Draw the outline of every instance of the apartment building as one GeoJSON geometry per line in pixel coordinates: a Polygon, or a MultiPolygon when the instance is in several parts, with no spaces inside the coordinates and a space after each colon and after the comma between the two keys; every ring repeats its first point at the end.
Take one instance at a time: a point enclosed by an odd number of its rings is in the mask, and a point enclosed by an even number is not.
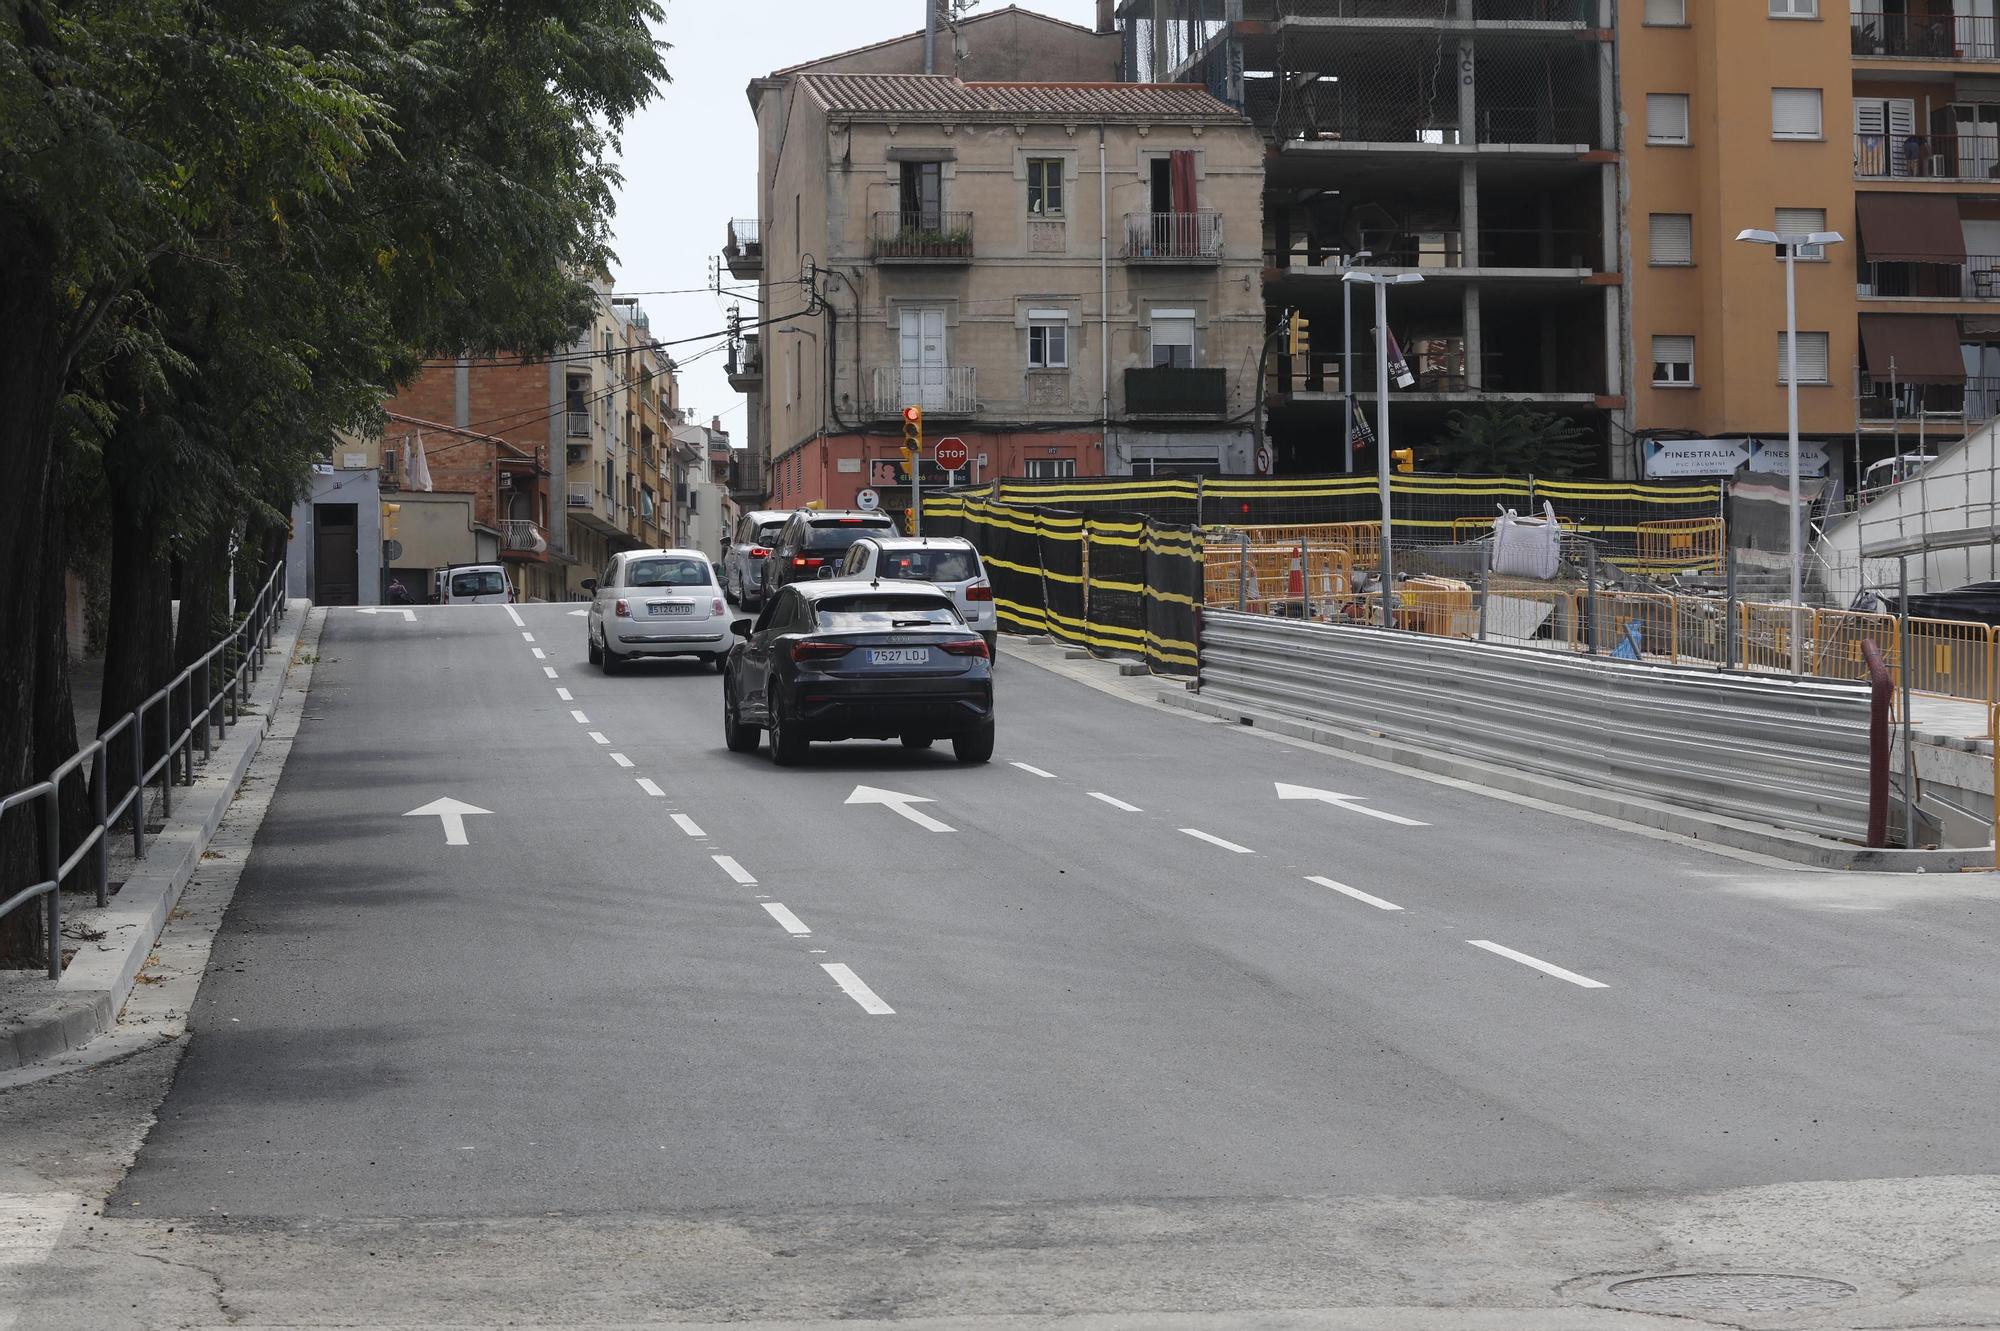
{"type": "MultiPolygon", "coordinates": [[[[1349,265],[1423,280],[1389,292],[1389,324],[1417,378],[1413,388],[1391,390],[1396,443],[1421,446],[1445,428],[1452,413],[1515,401],[1576,421],[1600,440],[1607,468],[1620,465],[1618,417],[1628,406],[1613,18],[1612,0],[1122,0],[1118,7],[1126,80],[1195,82],[1250,116],[1269,151],[1262,240],[1268,327],[1295,310],[1309,321],[1309,348],[1275,358],[1269,377],[1269,430],[1279,472],[1338,472],[1349,464],[1343,438],[1350,391],[1363,417],[1376,419],[1372,291],[1358,290],[1350,327],[1344,312],[1343,269],[1349,265]],[[1341,383],[1351,344],[1354,383],[1341,383]]],[[[1359,470],[1373,469],[1373,451],[1364,441],[1354,451],[1359,470]]]]}
{"type": "Polygon", "coordinates": [[[1785,471],[1784,277],[1772,247],[1736,242],[1741,229],[1839,232],[1845,243],[1797,254],[1801,471],[1853,485],[1869,464],[1952,440],[1994,416],[2000,403],[2000,49],[1992,0],[1646,0],[1621,6],[1619,44],[1628,135],[1634,364],[1649,368],[1636,388],[1633,426],[1657,474],[1734,468],[1785,471]],[[1688,447],[1688,439],[1720,441],[1717,448],[1688,447]]]}

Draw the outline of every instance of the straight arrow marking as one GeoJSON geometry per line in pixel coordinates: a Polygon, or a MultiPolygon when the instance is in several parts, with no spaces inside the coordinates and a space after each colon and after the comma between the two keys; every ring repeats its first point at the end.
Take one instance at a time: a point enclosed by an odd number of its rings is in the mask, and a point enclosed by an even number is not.
{"type": "Polygon", "coordinates": [[[416,617],[412,609],[405,607],[362,607],[357,609],[357,613],[373,616],[385,614],[402,616],[405,622],[414,623],[416,617]]]}
{"type": "Polygon", "coordinates": [[[955,828],[912,807],[917,804],[936,803],[929,798],[865,786],[856,787],[844,803],[848,805],[874,804],[881,805],[925,829],[936,832],[955,832],[955,828]]]}
{"type": "Polygon", "coordinates": [[[1336,806],[1346,811],[1360,814],[1397,825],[1409,827],[1425,827],[1427,823],[1384,811],[1366,807],[1360,802],[1364,797],[1339,794],[1313,788],[1274,782],[1277,797],[1282,801],[1297,800],[1316,801],[1336,806]]]}
{"type": "Polygon", "coordinates": [[[467,815],[490,815],[491,811],[449,797],[445,797],[401,815],[405,817],[436,817],[440,819],[447,846],[460,846],[469,844],[464,820],[467,815]]]}

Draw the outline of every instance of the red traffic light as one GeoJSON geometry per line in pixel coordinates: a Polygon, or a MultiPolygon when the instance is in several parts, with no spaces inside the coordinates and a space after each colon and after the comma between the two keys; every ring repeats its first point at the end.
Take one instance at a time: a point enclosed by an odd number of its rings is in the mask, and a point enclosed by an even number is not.
{"type": "Polygon", "coordinates": [[[904,408],[902,414],[904,421],[910,424],[921,424],[922,418],[922,407],[913,405],[904,408]]]}

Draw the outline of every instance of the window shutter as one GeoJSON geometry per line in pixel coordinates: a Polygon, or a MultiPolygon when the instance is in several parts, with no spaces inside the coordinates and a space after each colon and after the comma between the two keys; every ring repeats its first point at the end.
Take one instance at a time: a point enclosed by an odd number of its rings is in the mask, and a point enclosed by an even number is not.
{"type": "Polygon", "coordinates": [[[1652,25],[1682,26],[1686,24],[1686,0],[1645,0],[1644,23],[1652,25]]]}
{"type": "Polygon", "coordinates": [[[1772,93],[1772,134],[1777,137],[1798,138],[1819,138],[1822,133],[1822,97],[1820,89],[1773,88],[1772,93]]]}
{"type": "Polygon", "coordinates": [[[1649,262],[1658,265],[1692,265],[1692,215],[1682,214],[1652,214],[1649,223],[1649,262]]]}
{"type": "MultiPolygon", "coordinates": [[[[1809,234],[1826,230],[1826,209],[1796,208],[1778,208],[1775,214],[1775,230],[1781,235],[1809,234]]],[[[1820,260],[1825,258],[1824,247],[1816,245],[1800,245],[1797,257],[1801,260],[1820,260]]]]}
{"type": "MultiPolygon", "coordinates": [[[[1802,385],[1829,383],[1829,335],[1825,332],[1799,331],[1798,336],[1798,382],[1802,385]]],[[[1778,364],[1779,370],[1778,379],[1781,384],[1785,382],[1786,360],[1786,334],[1781,330],[1777,337],[1778,364]]]]}
{"type": "Polygon", "coordinates": [[[1669,93],[1665,94],[1648,94],[1646,98],[1647,126],[1648,141],[1680,143],[1688,141],[1688,98],[1686,94],[1669,93]]]}
{"type": "Polygon", "coordinates": [[[1653,359],[1657,362],[1692,363],[1695,339],[1691,336],[1667,335],[1654,335],[1653,340],[1653,359]]]}

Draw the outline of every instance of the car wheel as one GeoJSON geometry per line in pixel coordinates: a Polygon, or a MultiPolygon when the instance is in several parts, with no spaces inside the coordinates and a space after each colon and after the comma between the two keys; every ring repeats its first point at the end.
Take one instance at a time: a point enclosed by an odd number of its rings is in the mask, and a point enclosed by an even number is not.
{"type": "Polygon", "coordinates": [[[993,752],[995,740],[994,724],[990,721],[977,730],[956,736],[952,740],[954,756],[961,764],[981,764],[989,761],[993,752]]]}
{"type": "Polygon", "coordinates": [[[619,673],[624,669],[626,662],[624,657],[612,649],[607,638],[602,647],[600,666],[605,675],[614,675],[619,673]]]}
{"type": "Polygon", "coordinates": [[[934,742],[934,737],[928,735],[912,734],[905,734],[901,736],[902,746],[908,749],[919,750],[931,748],[934,742]]]}
{"type": "Polygon", "coordinates": [[[760,728],[740,723],[733,688],[726,684],[723,709],[725,741],[727,747],[732,753],[751,754],[756,752],[760,741],[760,728]]]}
{"type": "Polygon", "coordinates": [[[727,669],[728,653],[715,653],[710,659],[710,663],[718,674],[725,674],[727,669]]]}
{"type": "Polygon", "coordinates": [[[781,698],[774,685],[767,694],[770,717],[769,734],[771,758],[776,765],[786,767],[797,766],[805,757],[809,743],[794,723],[787,723],[781,698]]]}
{"type": "Polygon", "coordinates": [[[595,637],[587,632],[587,654],[588,662],[593,665],[601,665],[603,660],[601,649],[595,637]]]}

